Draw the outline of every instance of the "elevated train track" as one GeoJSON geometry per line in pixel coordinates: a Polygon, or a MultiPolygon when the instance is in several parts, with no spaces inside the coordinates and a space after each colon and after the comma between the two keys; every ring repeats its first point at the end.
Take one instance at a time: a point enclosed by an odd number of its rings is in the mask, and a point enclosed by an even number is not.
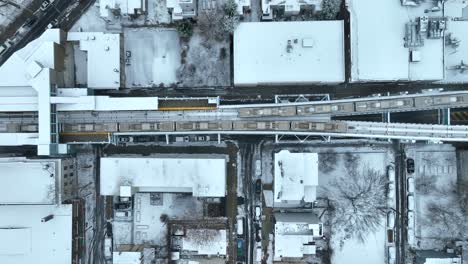
{"type": "Polygon", "coordinates": [[[197,134],[204,135],[259,135],[282,136],[310,136],[325,137],[358,138],[401,139],[435,141],[445,141],[468,142],[468,126],[459,126],[416,124],[387,123],[371,122],[343,121],[318,122],[301,121],[223,121],[219,122],[183,122],[137,123],[124,123],[92,124],[81,125],[61,124],[61,134],[66,135],[69,140],[75,136],[86,139],[88,135],[90,138],[103,137],[107,143],[113,137],[151,135],[164,135],[168,136],[179,135],[193,135],[197,134]]]}
{"type": "MultiPolygon", "coordinates": [[[[85,139],[90,137],[94,139],[107,138],[115,136],[146,134],[161,135],[204,134],[235,135],[288,135],[387,138],[403,138],[419,140],[452,141],[468,141],[468,126],[421,125],[417,124],[383,123],[348,121],[330,121],[332,116],[363,115],[381,113],[468,107],[468,91],[427,93],[409,95],[385,96],[354,99],[293,103],[251,105],[219,106],[214,110],[170,111],[153,110],[149,111],[105,111],[97,112],[63,111],[58,113],[61,134],[71,138],[75,135],[85,139]]],[[[10,116],[4,113],[0,117],[0,132],[9,133],[19,132],[28,133],[33,133],[37,131],[37,123],[35,113],[14,113],[10,116]]]]}

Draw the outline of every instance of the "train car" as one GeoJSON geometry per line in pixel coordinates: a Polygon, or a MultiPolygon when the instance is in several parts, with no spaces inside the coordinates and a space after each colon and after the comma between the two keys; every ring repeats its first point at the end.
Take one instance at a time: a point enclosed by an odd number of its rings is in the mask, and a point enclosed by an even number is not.
{"type": "Polygon", "coordinates": [[[267,107],[245,108],[240,108],[239,111],[239,116],[243,118],[262,117],[283,116],[295,116],[296,114],[296,107],[294,106],[283,106],[281,107],[267,107]]]}
{"type": "Polygon", "coordinates": [[[19,124],[11,123],[0,123],[0,132],[5,133],[14,133],[19,131],[20,130],[20,126],[19,124]]]}
{"type": "Polygon", "coordinates": [[[222,130],[232,130],[232,122],[228,121],[221,121],[217,122],[177,122],[176,125],[176,130],[179,131],[198,131],[202,130],[206,131],[215,130],[217,131],[222,130]]]}
{"type": "Polygon", "coordinates": [[[422,108],[426,107],[435,106],[441,106],[445,105],[448,107],[455,105],[466,104],[468,104],[468,95],[463,95],[459,94],[461,95],[436,95],[420,97],[416,97],[415,99],[415,103],[416,107],[422,108]]]}
{"type": "Polygon", "coordinates": [[[322,132],[346,132],[347,130],[347,126],[345,123],[337,122],[326,123],[324,122],[310,122],[298,121],[295,121],[291,122],[291,130],[300,131],[322,132]]]}
{"type": "Polygon", "coordinates": [[[354,112],[354,103],[350,102],[348,103],[325,104],[311,105],[307,105],[297,106],[297,115],[302,115],[302,116],[306,115],[315,114],[339,113],[350,113],[354,112]]]}
{"type": "Polygon", "coordinates": [[[414,106],[414,102],[413,99],[409,98],[404,98],[400,99],[396,99],[378,100],[365,101],[357,102],[355,104],[356,112],[366,112],[375,110],[386,109],[395,109],[410,108],[414,106]]]}
{"type": "Polygon", "coordinates": [[[62,124],[61,131],[64,132],[114,132],[118,131],[118,123],[102,123],[98,124],[90,123],[83,123],[79,124],[62,124]]]}
{"type": "Polygon", "coordinates": [[[245,121],[235,121],[234,123],[233,121],[233,126],[234,130],[289,130],[290,128],[290,122],[288,121],[267,121],[263,122],[245,121]]]}
{"type": "Polygon", "coordinates": [[[19,129],[20,132],[38,132],[38,125],[36,124],[22,124],[19,129]]]}
{"type": "Polygon", "coordinates": [[[142,123],[119,123],[119,131],[122,132],[132,132],[153,131],[174,131],[174,122],[146,122],[142,123]]]}

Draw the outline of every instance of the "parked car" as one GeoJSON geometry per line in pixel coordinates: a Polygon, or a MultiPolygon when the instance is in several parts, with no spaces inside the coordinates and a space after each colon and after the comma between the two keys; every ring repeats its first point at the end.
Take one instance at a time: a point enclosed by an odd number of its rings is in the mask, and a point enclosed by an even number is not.
{"type": "Polygon", "coordinates": [[[237,226],[237,234],[238,236],[242,236],[244,233],[244,227],[243,229],[244,225],[244,217],[240,216],[238,216],[237,219],[236,228],[237,226]]]}
{"type": "Polygon", "coordinates": [[[106,260],[110,260],[112,256],[112,238],[108,237],[106,237],[104,241],[104,255],[106,260]]]}
{"type": "Polygon", "coordinates": [[[412,195],[408,195],[407,198],[407,207],[408,211],[414,211],[414,196],[412,195]]]}
{"type": "Polygon", "coordinates": [[[237,242],[237,260],[243,260],[244,258],[244,241],[242,239],[238,239],[237,242]]]}
{"type": "Polygon", "coordinates": [[[415,172],[415,164],[413,159],[412,158],[408,158],[406,161],[406,167],[407,173],[411,174],[415,172]]]}
{"type": "Polygon", "coordinates": [[[414,183],[414,179],[415,178],[411,177],[407,179],[407,193],[411,194],[414,193],[415,189],[414,183]]]}
{"type": "Polygon", "coordinates": [[[390,246],[389,248],[388,246],[388,263],[391,264],[395,264],[396,260],[396,248],[394,246],[390,246]]]}
{"type": "Polygon", "coordinates": [[[0,45],[0,55],[7,51],[11,46],[11,43],[7,40],[4,44],[0,45]]]}
{"type": "Polygon", "coordinates": [[[260,206],[256,206],[255,209],[255,220],[258,221],[260,220],[261,214],[261,210],[260,206]]]}
{"type": "Polygon", "coordinates": [[[261,193],[262,189],[262,183],[261,179],[257,179],[255,183],[255,193],[259,195],[261,193]]]}
{"type": "Polygon", "coordinates": [[[389,211],[391,212],[388,212],[387,217],[387,226],[389,229],[393,229],[395,225],[395,213],[393,211],[389,211]]]}
{"type": "Polygon", "coordinates": [[[25,21],[24,26],[25,27],[30,27],[35,24],[36,24],[36,23],[38,20],[39,19],[35,16],[33,16],[29,18],[25,21]]]}
{"type": "Polygon", "coordinates": [[[56,0],[44,0],[41,5],[40,10],[42,11],[46,11],[55,1],[56,0]]]}

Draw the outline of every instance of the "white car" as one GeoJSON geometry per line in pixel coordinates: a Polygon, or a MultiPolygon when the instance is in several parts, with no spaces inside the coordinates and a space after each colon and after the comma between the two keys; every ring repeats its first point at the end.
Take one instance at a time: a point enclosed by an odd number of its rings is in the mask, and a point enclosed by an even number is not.
{"type": "Polygon", "coordinates": [[[395,264],[396,260],[396,248],[393,246],[389,246],[388,249],[388,264],[395,264]]]}
{"type": "Polygon", "coordinates": [[[237,229],[237,235],[241,236],[245,233],[243,231],[244,223],[244,217],[240,216],[238,216],[237,219],[237,225],[236,223],[237,229]]]}
{"type": "Polygon", "coordinates": [[[256,221],[260,220],[261,215],[261,211],[260,206],[256,206],[255,209],[255,220],[258,220],[256,221]]]}
{"type": "Polygon", "coordinates": [[[414,211],[414,196],[412,195],[408,195],[407,198],[407,207],[408,211],[414,211]]]}
{"type": "Polygon", "coordinates": [[[407,179],[407,193],[409,194],[413,194],[415,190],[414,182],[414,178],[412,177],[411,177],[407,179]]]}
{"type": "Polygon", "coordinates": [[[44,0],[41,5],[40,9],[42,10],[40,11],[46,11],[51,5],[52,4],[53,4],[55,0],[44,0]]]}
{"type": "Polygon", "coordinates": [[[393,229],[395,225],[395,213],[393,211],[389,211],[391,212],[388,212],[387,217],[387,226],[389,229],[393,229]]]}

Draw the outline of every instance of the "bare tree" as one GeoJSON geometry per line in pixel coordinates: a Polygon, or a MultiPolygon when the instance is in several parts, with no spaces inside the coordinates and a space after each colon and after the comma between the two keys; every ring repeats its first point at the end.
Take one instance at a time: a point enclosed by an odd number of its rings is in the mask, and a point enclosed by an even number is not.
{"type": "Polygon", "coordinates": [[[366,235],[376,231],[381,224],[382,217],[386,214],[386,188],[387,180],[385,175],[373,169],[366,167],[361,171],[354,169],[349,170],[347,175],[343,175],[331,181],[328,186],[324,187],[330,202],[330,212],[333,234],[342,241],[348,238],[356,238],[361,241],[365,241],[366,235]]]}
{"type": "Polygon", "coordinates": [[[320,172],[324,173],[328,173],[333,171],[336,169],[337,161],[338,163],[337,156],[338,158],[337,153],[336,153],[331,150],[328,150],[324,153],[320,153],[318,156],[319,164],[319,168],[320,172]]]}
{"type": "Polygon", "coordinates": [[[322,5],[322,10],[320,11],[319,18],[325,20],[333,20],[337,19],[338,14],[340,10],[342,2],[342,0],[323,0],[322,5]]]}
{"type": "Polygon", "coordinates": [[[464,188],[463,183],[460,183],[461,187],[454,184],[437,188],[435,188],[435,194],[438,196],[444,197],[444,199],[435,199],[427,204],[427,219],[422,218],[427,222],[426,224],[431,226],[432,233],[431,236],[454,239],[464,239],[468,238],[468,213],[466,206],[466,196],[468,191],[464,188]]]}
{"type": "Polygon", "coordinates": [[[221,41],[225,39],[234,32],[239,22],[239,18],[236,13],[237,4],[234,1],[230,0],[225,4],[223,6],[201,12],[198,16],[198,25],[201,31],[205,37],[209,40],[214,40],[221,41]]]}

